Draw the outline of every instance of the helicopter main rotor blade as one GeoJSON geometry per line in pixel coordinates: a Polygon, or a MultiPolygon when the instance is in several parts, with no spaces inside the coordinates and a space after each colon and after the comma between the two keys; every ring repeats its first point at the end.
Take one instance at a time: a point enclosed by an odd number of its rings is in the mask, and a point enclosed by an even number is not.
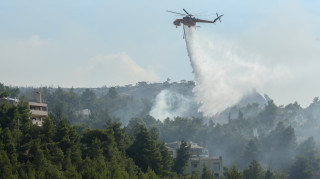
{"type": "Polygon", "coordinates": [[[187,15],[185,14],[179,13],[172,11],[167,10],[167,12],[168,12],[180,15],[187,15]]]}
{"type": "Polygon", "coordinates": [[[191,17],[194,15],[188,13],[185,9],[183,9],[186,13],[188,15],[191,17]]]}

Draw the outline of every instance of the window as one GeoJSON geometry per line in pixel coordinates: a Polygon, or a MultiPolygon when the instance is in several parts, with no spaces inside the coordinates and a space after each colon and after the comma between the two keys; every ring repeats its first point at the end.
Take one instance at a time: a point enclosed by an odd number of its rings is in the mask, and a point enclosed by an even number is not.
{"type": "Polygon", "coordinates": [[[220,165],[218,163],[214,163],[213,165],[214,167],[214,171],[220,171],[220,165]]]}
{"type": "Polygon", "coordinates": [[[40,107],[39,106],[35,106],[31,105],[30,108],[30,110],[40,110],[40,107]]]}

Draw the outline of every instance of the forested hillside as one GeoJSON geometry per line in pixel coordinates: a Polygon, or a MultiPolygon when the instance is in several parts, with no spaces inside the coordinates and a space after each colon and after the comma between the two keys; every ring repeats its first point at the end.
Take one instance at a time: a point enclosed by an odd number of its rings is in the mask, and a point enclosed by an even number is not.
{"type": "MultiPolygon", "coordinates": [[[[200,115],[180,116],[159,120],[149,114],[154,105],[157,94],[166,89],[174,90],[184,96],[192,96],[192,85],[185,83],[180,84],[164,83],[157,91],[146,84],[134,86],[93,89],[69,89],[44,87],[35,89],[42,92],[44,102],[48,103],[50,118],[46,120],[42,128],[31,125],[28,111],[22,100],[18,106],[6,104],[1,104],[0,122],[1,126],[1,135],[0,146],[2,162],[7,162],[1,170],[9,176],[30,178],[27,176],[66,177],[80,177],[89,178],[92,174],[111,177],[115,176],[126,178],[154,176],[161,177],[178,177],[185,174],[174,167],[178,163],[169,157],[163,143],[183,140],[196,142],[209,149],[210,156],[222,156],[226,178],[281,178],[310,178],[314,176],[319,176],[320,159],[319,146],[320,138],[318,133],[320,125],[318,119],[320,115],[320,102],[317,96],[307,108],[302,108],[297,102],[282,106],[277,106],[271,99],[263,105],[263,96],[255,94],[260,101],[244,103],[231,107],[211,118],[205,118],[200,115]],[[146,98],[134,96],[140,88],[150,90],[146,98]],[[90,108],[91,114],[87,116],[77,114],[76,111],[90,108]],[[20,129],[16,128],[18,118],[20,122],[20,129]],[[147,162],[141,163],[141,158],[147,162]],[[45,164],[46,168],[38,163],[45,164]]],[[[20,88],[20,99],[35,100],[32,88],[20,88]]],[[[2,92],[10,97],[10,90],[19,91],[15,88],[3,86],[2,92]]]]}
{"type": "MultiPolygon", "coordinates": [[[[143,117],[147,115],[152,115],[157,119],[164,120],[165,118],[184,117],[188,118],[195,117],[199,117],[209,121],[209,118],[202,115],[198,110],[199,105],[196,102],[195,97],[192,91],[195,85],[192,81],[186,81],[182,80],[179,84],[175,82],[171,83],[167,81],[163,83],[152,83],[140,82],[135,85],[120,86],[116,87],[86,88],[64,88],[42,87],[38,88],[28,87],[21,87],[19,96],[18,97],[27,101],[36,101],[36,96],[33,91],[40,91],[42,94],[42,101],[48,104],[49,111],[54,115],[61,115],[58,117],[67,117],[72,124],[77,123],[86,123],[95,128],[101,126],[100,122],[104,123],[105,118],[101,116],[111,116],[120,120],[122,124],[127,125],[129,120],[134,117],[143,117]],[[92,116],[84,118],[76,114],[76,112],[85,109],[90,109],[92,116]]],[[[258,103],[261,108],[268,101],[258,93],[254,92],[244,97],[239,103],[240,107],[254,102],[258,103]]],[[[213,118],[222,122],[226,122],[226,116],[218,116],[213,118]]]]}

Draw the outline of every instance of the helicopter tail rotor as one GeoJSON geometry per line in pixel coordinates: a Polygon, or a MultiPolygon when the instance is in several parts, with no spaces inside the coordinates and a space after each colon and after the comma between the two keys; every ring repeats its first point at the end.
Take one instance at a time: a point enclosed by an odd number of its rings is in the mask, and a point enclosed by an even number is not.
{"type": "Polygon", "coordinates": [[[223,14],[219,16],[218,12],[217,14],[216,12],[217,18],[220,22],[221,24],[221,18],[223,15],[223,14]]]}

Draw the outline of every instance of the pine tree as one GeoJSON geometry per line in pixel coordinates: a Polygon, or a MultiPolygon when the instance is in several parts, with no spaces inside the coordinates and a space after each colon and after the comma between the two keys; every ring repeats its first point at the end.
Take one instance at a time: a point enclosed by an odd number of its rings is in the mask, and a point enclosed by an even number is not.
{"type": "Polygon", "coordinates": [[[14,178],[18,178],[14,175],[13,175],[12,171],[13,169],[6,151],[0,150],[0,178],[7,178],[9,179],[14,178]]]}
{"type": "Polygon", "coordinates": [[[265,171],[264,179],[273,179],[274,177],[274,175],[272,171],[270,170],[272,169],[267,169],[266,173],[265,171]]]}
{"type": "Polygon", "coordinates": [[[253,160],[250,164],[249,168],[244,170],[243,173],[243,178],[246,179],[252,179],[250,178],[259,179],[263,179],[263,173],[264,175],[263,170],[261,166],[260,163],[255,160],[253,160]]]}
{"type": "Polygon", "coordinates": [[[11,165],[12,165],[12,169],[13,173],[16,173],[18,165],[17,156],[18,158],[16,151],[16,144],[13,139],[12,134],[8,127],[4,129],[2,133],[2,138],[4,146],[4,150],[6,151],[8,157],[9,157],[11,165]]]}
{"type": "Polygon", "coordinates": [[[247,144],[244,151],[243,155],[243,159],[248,162],[245,164],[248,165],[250,161],[254,160],[258,160],[261,154],[260,144],[257,138],[253,138],[255,139],[251,139],[247,144]]]}
{"type": "Polygon", "coordinates": [[[41,142],[40,139],[35,139],[30,142],[30,150],[28,156],[33,160],[32,162],[32,166],[35,170],[37,179],[38,178],[45,178],[45,171],[49,165],[49,163],[46,159],[40,145],[41,142]]]}
{"type": "Polygon", "coordinates": [[[113,122],[111,118],[108,118],[107,122],[106,123],[106,129],[111,130],[113,131],[114,139],[116,143],[119,150],[119,151],[124,152],[125,152],[126,148],[127,148],[126,144],[125,139],[124,129],[121,129],[121,125],[123,125],[119,122],[113,122]]]}
{"type": "Polygon", "coordinates": [[[190,149],[190,145],[188,145],[186,141],[182,140],[180,146],[180,147],[177,151],[177,157],[174,161],[173,171],[179,174],[183,174],[185,168],[191,155],[190,149]]]}
{"type": "Polygon", "coordinates": [[[298,157],[291,168],[290,173],[290,179],[308,179],[312,177],[314,172],[314,169],[311,162],[308,158],[304,157],[298,157]]]}
{"type": "Polygon", "coordinates": [[[214,177],[212,170],[211,172],[210,170],[205,164],[203,167],[202,176],[201,174],[201,179],[213,179],[214,177]]]}
{"type": "Polygon", "coordinates": [[[54,178],[60,179],[64,178],[63,176],[63,172],[61,170],[60,171],[56,165],[53,165],[49,164],[47,168],[46,166],[45,173],[45,178],[49,178],[56,179],[54,178]]]}
{"type": "Polygon", "coordinates": [[[163,142],[159,144],[159,148],[161,156],[161,161],[162,169],[160,173],[161,176],[167,176],[171,175],[171,171],[173,164],[173,160],[170,154],[169,153],[167,148],[163,142]]]}
{"type": "Polygon", "coordinates": [[[156,141],[154,141],[147,130],[144,126],[140,126],[140,129],[136,136],[135,142],[128,148],[127,153],[135,162],[138,167],[144,172],[146,172],[149,166],[153,170],[158,174],[159,174],[162,168],[161,161],[161,155],[157,147],[156,146],[156,141]]]}
{"type": "Polygon", "coordinates": [[[19,178],[26,179],[36,179],[35,169],[32,166],[31,162],[28,160],[27,162],[20,165],[20,167],[19,178]]]}
{"type": "Polygon", "coordinates": [[[42,135],[42,140],[49,143],[52,142],[53,142],[55,134],[56,130],[55,132],[55,127],[53,123],[51,118],[47,117],[49,118],[44,119],[44,121],[41,129],[42,135]]]}
{"type": "Polygon", "coordinates": [[[80,137],[78,133],[76,131],[74,127],[70,127],[70,125],[67,121],[63,120],[62,120],[60,121],[59,122],[56,131],[55,141],[64,153],[66,154],[67,151],[70,151],[70,158],[72,163],[78,165],[82,162],[81,155],[80,145],[81,147],[80,141],[80,137]]]}
{"type": "Polygon", "coordinates": [[[228,178],[229,179],[242,179],[242,177],[241,173],[236,165],[233,165],[231,169],[229,170],[227,174],[228,178]]]}
{"type": "Polygon", "coordinates": [[[114,157],[114,153],[113,155],[115,145],[116,145],[114,141],[113,132],[112,130],[106,129],[104,130],[96,129],[94,130],[88,130],[83,133],[83,136],[81,140],[83,144],[85,144],[87,147],[88,148],[84,150],[84,156],[88,155],[89,149],[91,150],[90,147],[94,142],[96,139],[100,141],[101,142],[101,146],[102,152],[106,160],[109,161],[114,157]]]}
{"type": "Polygon", "coordinates": [[[146,178],[153,179],[158,179],[161,177],[157,176],[157,175],[149,166],[145,174],[146,178]]]}
{"type": "Polygon", "coordinates": [[[94,159],[93,160],[101,156],[102,155],[101,142],[100,140],[96,139],[95,139],[89,147],[88,145],[88,157],[89,155],[90,159],[94,159]]]}
{"type": "Polygon", "coordinates": [[[71,161],[71,151],[69,148],[66,152],[65,156],[64,157],[63,165],[64,175],[67,178],[75,178],[73,179],[81,178],[81,175],[77,172],[75,167],[73,165],[71,161]]]}
{"type": "Polygon", "coordinates": [[[83,178],[87,179],[104,178],[111,178],[111,173],[107,168],[106,164],[102,155],[99,156],[99,157],[94,160],[92,160],[88,157],[85,159],[81,168],[82,179],[83,178]]]}

